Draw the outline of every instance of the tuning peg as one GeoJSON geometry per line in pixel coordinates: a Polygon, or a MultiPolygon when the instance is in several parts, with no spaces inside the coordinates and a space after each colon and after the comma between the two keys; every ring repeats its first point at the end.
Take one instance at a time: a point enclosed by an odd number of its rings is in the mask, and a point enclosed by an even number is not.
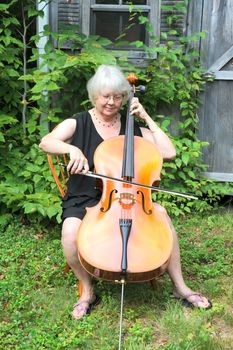
{"type": "Polygon", "coordinates": [[[142,94],[144,94],[146,90],[146,87],[144,85],[140,85],[136,87],[136,91],[142,94]]]}

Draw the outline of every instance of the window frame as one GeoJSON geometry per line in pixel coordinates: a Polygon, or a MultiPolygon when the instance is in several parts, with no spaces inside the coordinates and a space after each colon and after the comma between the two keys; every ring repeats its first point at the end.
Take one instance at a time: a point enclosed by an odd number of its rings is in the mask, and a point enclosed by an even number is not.
{"type": "MultiPolygon", "coordinates": [[[[81,0],[81,28],[83,33],[88,36],[91,32],[91,27],[92,11],[109,11],[113,12],[114,10],[117,12],[128,12],[129,8],[129,5],[125,5],[95,4],[95,0],[81,0]]],[[[138,7],[144,12],[148,12],[148,18],[153,28],[153,35],[159,38],[160,36],[160,18],[161,0],[146,0],[148,1],[147,5],[135,5],[138,7]]],[[[138,49],[133,49],[133,47],[130,51],[127,49],[129,59],[130,58],[134,58],[138,59],[146,57],[146,54],[138,49]]],[[[150,39],[151,38],[147,38],[148,45],[152,47],[152,43],[150,39]]],[[[122,50],[117,50],[118,53],[127,51],[123,49],[122,50]]]]}

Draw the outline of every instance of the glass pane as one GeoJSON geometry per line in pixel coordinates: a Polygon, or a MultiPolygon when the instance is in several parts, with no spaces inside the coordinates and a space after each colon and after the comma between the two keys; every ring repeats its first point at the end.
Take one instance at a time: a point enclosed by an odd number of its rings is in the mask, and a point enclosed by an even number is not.
{"type": "MultiPolygon", "coordinates": [[[[145,27],[146,26],[138,24],[137,18],[136,20],[130,21],[130,24],[134,23],[136,24],[129,28],[131,29],[126,29],[129,24],[129,20],[130,14],[128,13],[122,13],[122,20],[123,24],[121,30],[122,33],[125,29],[126,31],[126,36],[123,37],[123,40],[126,40],[131,42],[137,40],[143,41],[145,43],[146,34],[145,27]]],[[[140,15],[144,16],[148,16],[148,14],[146,13],[141,13],[140,15]]]]}
{"type": "MultiPolygon", "coordinates": [[[[94,19],[95,27],[92,34],[96,34],[107,38],[113,41],[121,34],[126,30],[126,35],[119,40],[124,40],[132,42],[132,41],[139,40],[145,42],[146,38],[145,26],[137,24],[137,20],[135,20],[136,24],[129,29],[126,29],[129,24],[128,22],[130,14],[126,12],[112,12],[103,11],[99,12],[94,12],[94,19]]],[[[147,13],[142,13],[143,16],[147,16],[147,13]]],[[[131,20],[130,24],[132,24],[131,20]]]]}
{"type": "Polygon", "coordinates": [[[125,5],[129,5],[127,4],[131,3],[135,5],[147,5],[147,0],[133,0],[131,1],[127,0],[123,0],[122,4],[125,5]]]}
{"type": "Polygon", "coordinates": [[[119,0],[96,0],[96,4],[119,4],[119,0]]]}
{"type": "Polygon", "coordinates": [[[104,12],[100,11],[102,12],[95,12],[94,16],[95,20],[95,26],[93,34],[96,34],[109,39],[113,42],[118,35],[119,37],[119,18],[118,20],[119,15],[118,13],[104,12]]]}

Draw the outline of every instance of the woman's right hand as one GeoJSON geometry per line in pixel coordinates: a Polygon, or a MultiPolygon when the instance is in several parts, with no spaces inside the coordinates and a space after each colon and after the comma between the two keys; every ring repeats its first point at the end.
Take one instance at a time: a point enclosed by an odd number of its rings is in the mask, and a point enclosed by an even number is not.
{"type": "Polygon", "coordinates": [[[72,145],[70,145],[70,150],[69,152],[70,160],[67,166],[67,171],[71,174],[76,174],[81,173],[85,174],[89,171],[89,167],[88,162],[86,158],[80,149],[72,145]]]}

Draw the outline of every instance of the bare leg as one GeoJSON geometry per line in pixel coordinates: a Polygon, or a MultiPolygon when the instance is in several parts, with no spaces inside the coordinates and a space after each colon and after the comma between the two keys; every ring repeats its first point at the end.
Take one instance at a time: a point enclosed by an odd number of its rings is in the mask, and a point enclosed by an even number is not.
{"type": "Polygon", "coordinates": [[[65,219],[63,223],[62,230],[62,243],[64,251],[64,255],[69,265],[73,271],[78,280],[82,282],[82,294],[78,301],[78,303],[74,309],[72,314],[74,318],[79,319],[86,314],[87,309],[89,305],[94,299],[93,288],[90,275],[83,269],[79,261],[77,248],[76,241],[77,233],[82,220],[74,217],[70,217],[65,219]]]}
{"type": "Polygon", "coordinates": [[[192,303],[195,306],[202,308],[207,308],[210,304],[207,298],[200,294],[193,291],[185,284],[182,273],[181,266],[180,252],[177,235],[171,221],[164,208],[157,204],[155,204],[156,210],[165,216],[165,218],[169,224],[173,235],[173,241],[174,239],[172,254],[169,263],[167,267],[167,271],[170,277],[173,284],[173,292],[174,296],[185,299],[192,303]]]}

